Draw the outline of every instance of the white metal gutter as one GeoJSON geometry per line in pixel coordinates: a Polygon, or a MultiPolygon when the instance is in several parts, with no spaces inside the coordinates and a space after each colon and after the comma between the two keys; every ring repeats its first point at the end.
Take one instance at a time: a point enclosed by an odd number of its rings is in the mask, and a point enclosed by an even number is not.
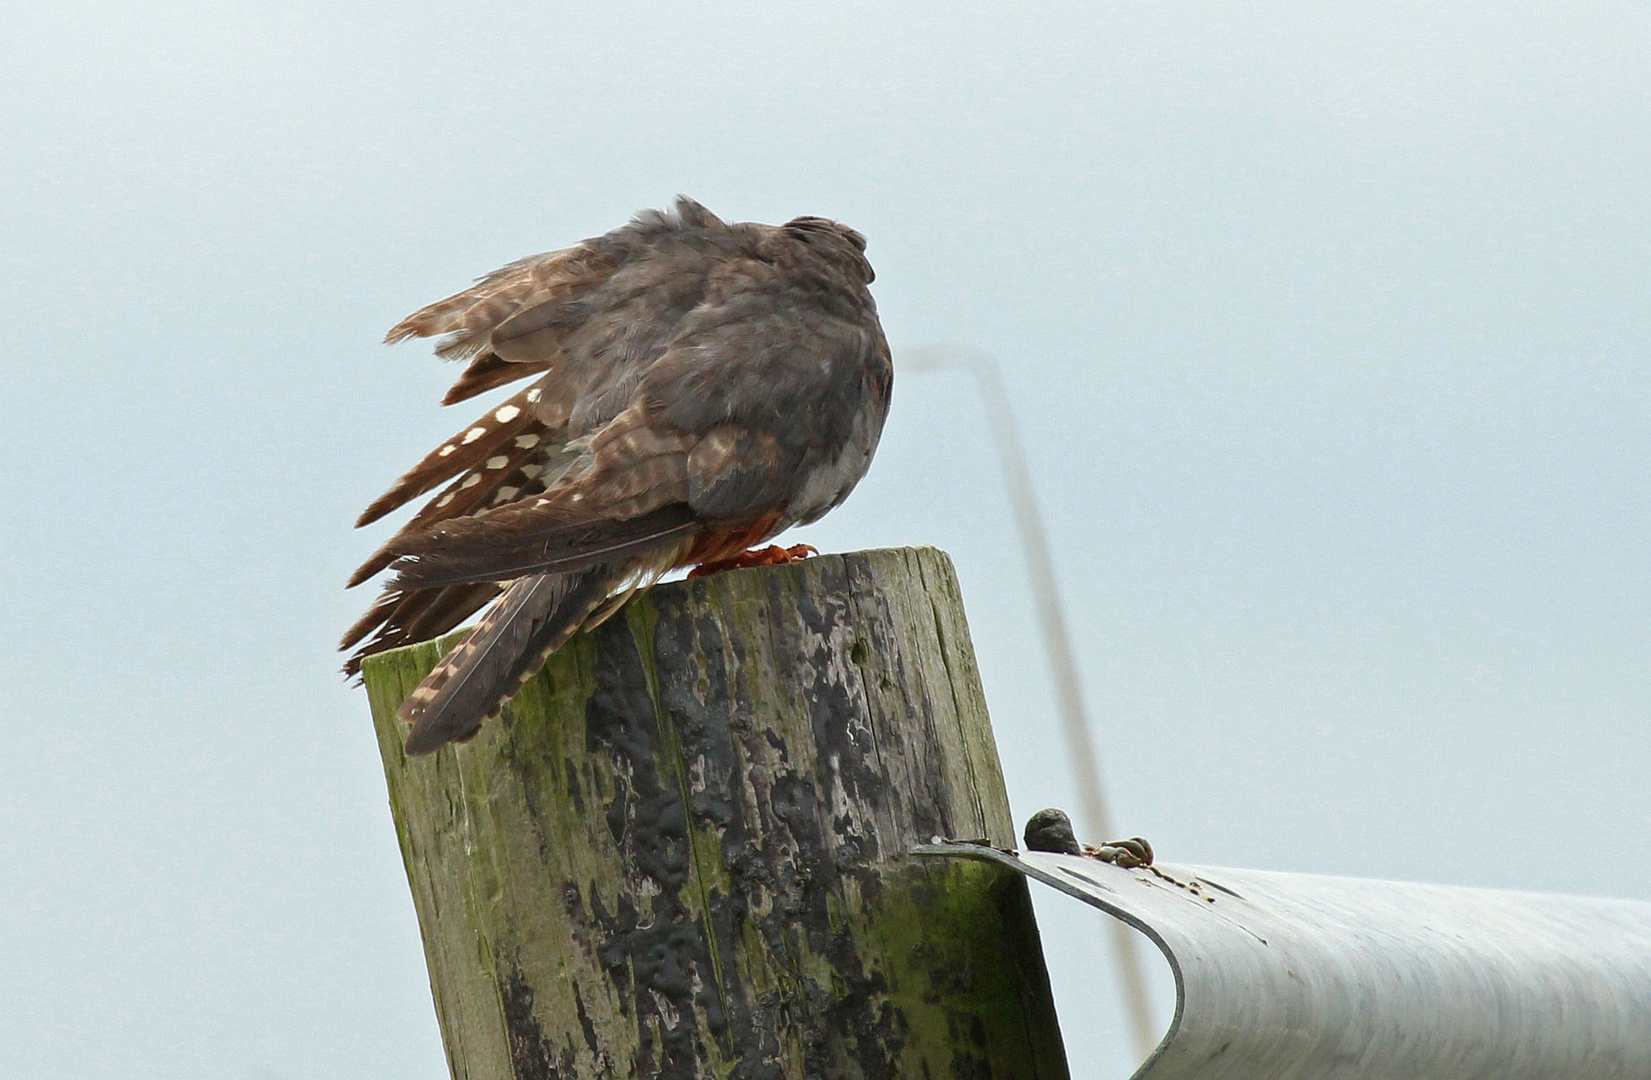
{"type": "Polygon", "coordinates": [[[1332,1080],[1651,1080],[1651,903],[1171,864],[1124,869],[1091,857],[1034,852],[1008,853],[968,843],[921,847],[918,853],[991,860],[1100,908],[1145,934],[1166,956],[1174,973],[1177,999],[1171,1028],[1135,1075],[1136,1080],[1332,1080]]]}

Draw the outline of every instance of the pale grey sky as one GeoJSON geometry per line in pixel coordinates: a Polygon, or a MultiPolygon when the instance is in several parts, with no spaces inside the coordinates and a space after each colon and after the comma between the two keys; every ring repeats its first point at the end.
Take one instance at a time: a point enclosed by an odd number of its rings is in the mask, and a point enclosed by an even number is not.
{"type": "MultiPolygon", "coordinates": [[[[449,370],[419,348],[376,344],[396,318],[510,259],[598,233],[683,191],[735,220],[834,215],[869,235],[885,324],[896,348],[965,343],[1000,355],[1047,513],[1116,818],[1174,860],[1651,898],[1651,628],[1646,551],[1651,390],[1651,10],[1641,3],[877,5],[378,4],[218,2],[13,4],[1,13],[0,310],[7,342],[0,490],[7,646],[0,661],[0,912],[0,1054],[7,1076],[434,1080],[446,1074],[362,695],[336,678],[332,641],[368,598],[339,590],[346,573],[380,537],[348,530],[359,507],[473,410],[435,408],[449,370]]],[[[855,498],[801,539],[832,549],[932,542],[958,561],[1016,813],[1073,803],[1007,506],[972,383],[942,372],[900,376],[884,449],[855,498]]],[[[1107,1079],[1133,1068],[1093,919],[1047,893],[1038,900],[1077,1076],[1107,1079]]]]}

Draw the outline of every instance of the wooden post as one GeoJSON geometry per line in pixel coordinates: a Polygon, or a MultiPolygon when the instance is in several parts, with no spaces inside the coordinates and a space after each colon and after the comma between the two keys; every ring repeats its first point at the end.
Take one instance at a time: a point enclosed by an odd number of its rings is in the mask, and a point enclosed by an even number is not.
{"type": "Polygon", "coordinates": [[[905,853],[935,836],[1016,842],[954,572],[937,549],[895,549],[834,556],[654,587],[597,630],[574,638],[473,743],[408,761],[394,710],[455,638],[370,657],[365,667],[394,816],[421,926],[440,1021],[454,1080],[609,1078],[1066,1078],[1066,1066],[1025,879],[988,862],[911,858],[905,853]]]}

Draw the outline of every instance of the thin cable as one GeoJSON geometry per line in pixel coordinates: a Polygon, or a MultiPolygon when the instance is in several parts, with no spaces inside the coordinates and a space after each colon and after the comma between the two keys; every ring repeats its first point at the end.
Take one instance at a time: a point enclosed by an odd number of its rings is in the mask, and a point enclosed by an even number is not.
{"type": "MultiPolygon", "coordinates": [[[[992,359],[976,354],[969,364],[981,387],[1028,568],[1034,601],[1056,691],[1057,709],[1069,759],[1078,791],[1081,829],[1098,844],[1115,837],[1103,792],[1098,756],[1086,718],[1079,679],[1042,517],[1037,505],[1020,434],[999,372],[992,359]]],[[[1135,938],[1128,925],[1105,915],[1117,963],[1120,985],[1136,1050],[1143,1061],[1159,1042],[1135,938]]]]}

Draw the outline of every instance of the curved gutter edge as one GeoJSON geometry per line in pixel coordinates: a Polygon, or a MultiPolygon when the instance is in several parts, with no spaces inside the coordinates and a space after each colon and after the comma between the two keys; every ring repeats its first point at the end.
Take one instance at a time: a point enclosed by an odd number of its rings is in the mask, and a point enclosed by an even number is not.
{"type": "Polygon", "coordinates": [[[921,845],[911,849],[911,854],[920,856],[959,857],[994,863],[1036,880],[1102,911],[1139,932],[1151,940],[1168,962],[1174,978],[1175,1002],[1173,1015],[1166,1031],[1141,1064],[1131,1075],[1130,1080],[1140,1080],[1164,1053],[1182,1024],[1185,1001],[1185,986],[1181,963],[1168,943],[1156,929],[1131,912],[1089,892],[1068,879],[1021,860],[1016,853],[980,844],[963,842],[921,845]]]}

